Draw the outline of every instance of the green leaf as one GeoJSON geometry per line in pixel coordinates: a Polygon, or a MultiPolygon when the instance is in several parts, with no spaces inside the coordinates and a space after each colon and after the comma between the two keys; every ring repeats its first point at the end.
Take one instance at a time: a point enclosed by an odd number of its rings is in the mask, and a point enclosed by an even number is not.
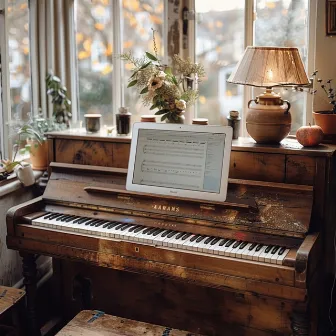
{"type": "Polygon", "coordinates": [[[148,87],[143,88],[140,92],[140,94],[143,94],[148,92],[148,87]]]}
{"type": "Polygon", "coordinates": [[[131,79],[137,74],[139,70],[136,70],[132,75],[130,78],[131,79]]]}
{"type": "MultiPolygon", "coordinates": [[[[139,70],[145,69],[147,67],[149,67],[147,66],[151,64],[151,62],[149,62],[147,63],[142,66],[141,66],[139,70]]],[[[153,57],[154,57],[154,56],[153,55],[153,57]]]]}
{"type": "Polygon", "coordinates": [[[161,117],[161,121],[163,121],[167,119],[168,117],[168,113],[167,113],[161,117]]]}
{"type": "Polygon", "coordinates": [[[158,61],[158,60],[155,56],[148,52],[146,52],[146,54],[147,58],[148,58],[154,61],[158,61]]]}
{"type": "Polygon", "coordinates": [[[128,85],[127,88],[131,87],[137,84],[137,80],[135,80],[131,81],[128,85]]]}
{"type": "Polygon", "coordinates": [[[150,109],[151,110],[155,109],[156,107],[157,109],[157,105],[155,104],[151,106],[150,109]]]}
{"type": "Polygon", "coordinates": [[[168,75],[172,75],[172,71],[170,67],[168,67],[163,71],[168,75]]]}
{"type": "Polygon", "coordinates": [[[170,111],[168,109],[165,109],[155,112],[155,115],[160,115],[168,113],[170,111]]]}
{"type": "Polygon", "coordinates": [[[179,85],[178,84],[177,80],[175,76],[172,76],[172,80],[175,85],[179,85]]]}

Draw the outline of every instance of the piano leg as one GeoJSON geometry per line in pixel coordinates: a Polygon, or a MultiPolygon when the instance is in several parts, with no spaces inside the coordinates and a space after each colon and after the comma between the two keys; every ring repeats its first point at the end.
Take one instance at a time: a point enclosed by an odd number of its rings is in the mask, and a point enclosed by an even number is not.
{"type": "Polygon", "coordinates": [[[310,334],[310,321],[308,312],[305,310],[295,310],[292,315],[291,322],[291,326],[293,334],[293,336],[309,336],[310,334]]]}
{"type": "Polygon", "coordinates": [[[29,336],[40,336],[41,334],[37,319],[36,304],[37,283],[36,274],[37,272],[35,258],[36,255],[24,252],[20,252],[20,256],[22,257],[23,267],[23,272],[24,282],[26,293],[27,312],[29,332],[29,336]]]}

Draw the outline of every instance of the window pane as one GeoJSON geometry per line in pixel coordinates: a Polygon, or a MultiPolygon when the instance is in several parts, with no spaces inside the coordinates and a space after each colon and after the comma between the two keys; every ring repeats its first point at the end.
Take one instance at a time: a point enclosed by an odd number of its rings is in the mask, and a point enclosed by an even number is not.
{"type": "MultiPolygon", "coordinates": [[[[302,58],[305,65],[307,65],[307,44],[308,28],[307,24],[308,20],[308,0],[256,0],[256,6],[257,18],[255,22],[255,45],[260,46],[298,47],[302,58]]],[[[281,95],[283,99],[289,100],[291,104],[292,125],[292,129],[291,133],[295,133],[298,128],[303,125],[305,105],[305,97],[306,93],[300,92],[293,92],[287,89],[276,89],[281,95]]],[[[254,95],[259,94],[256,91],[254,95]]]]}
{"type": "Polygon", "coordinates": [[[196,62],[204,64],[207,76],[199,85],[200,96],[197,105],[197,116],[200,117],[208,118],[210,124],[226,124],[226,117],[230,110],[238,110],[241,114],[243,101],[243,87],[231,84],[226,82],[231,73],[234,69],[244,50],[244,10],[245,0],[228,1],[206,0],[195,0],[196,18],[196,62]]]}
{"type": "MultiPolygon", "coordinates": [[[[123,52],[131,51],[135,57],[141,57],[146,51],[154,53],[154,49],[152,33],[152,27],[155,31],[155,38],[159,57],[163,57],[163,17],[164,9],[163,0],[123,0],[123,35],[123,52]]],[[[135,88],[127,88],[128,80],[131,75],[133,66],[125,62],[122,66],[124,67],[124,105],[129,107],[132,114],[132,122],[140,121],[140,116],[144,114],[153,114],[149,110],[149,108],[142,105],[139,95],[135,88]]]]}
{"type": "Polygon", "coordinates": [[[17,122],[21,120],[25,121],[29,120],[29,116],[31,111],[31,84],[30,71],[29,48],[29,15],[28,0],[8,0],[8,27],[9,63],[10,85],[12,119],[17,122]]]}
{"type": "Polygon", "coordinates": [[[111,0],[97,1],[99,0],[81,0],[76,2],[76,33],[77,51],[78,73],[79,99],[80,118],[84,119],[84,113],[101,113],[105,124],[113,124],[112,103],[112,76],[113,72],[112,59],[113,50],[112,43],[112,19],[113,17],[111,0]]]}

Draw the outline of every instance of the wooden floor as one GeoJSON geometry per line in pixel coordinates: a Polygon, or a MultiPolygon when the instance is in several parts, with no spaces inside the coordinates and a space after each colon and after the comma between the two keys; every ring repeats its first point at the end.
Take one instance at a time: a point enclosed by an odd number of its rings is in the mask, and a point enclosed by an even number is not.
{"type": "Polygon", "coordinates": [[[105,314],[98,311],[85,310],[81,312],[60,331],[56,336],[140,336],[197,336],[196,334],[192,334],[187,332],[169,328],[136,321],[105,314]]]}
{"type": "Polygon", "coordinates": [[[0,315],[4,313],[6,311],[14,306],[16,302],[17,302],[25,295],[25,291],[20,289],[2,286],[0,286],[0,315]]]}

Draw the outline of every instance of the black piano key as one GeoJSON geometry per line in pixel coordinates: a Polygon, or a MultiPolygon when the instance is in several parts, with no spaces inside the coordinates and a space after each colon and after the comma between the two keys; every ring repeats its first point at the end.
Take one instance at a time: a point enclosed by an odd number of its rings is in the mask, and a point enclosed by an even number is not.
{"type": "Polygon", "coordinates": [[[68,215],[66,216],[61,219],[59,219],[63,222],[67,221],[66,220],[66,219],[75,217],[72,215],[68,215]]]}
{"type": "Polygon", "coordinates": [[[56,221],[59,221],[68,216],[69,215],[64,215],[64,214],[61,216],[56,218],[56,221]]]}
{"type": "Polygon", "coordinates": [[[54,214],[55,213],[53,213],[48,212],[44,214],[43,217],[44,219],[48,219],[49,217],[50,216],[54,214]]]}
{"type": "Polygon", "coordinates": [[[51,220],[55,219],[62,216],[62,214],[51,214],[48,219],[51,220]]]}
{"type": "Polygon", "coordinates": [[[239,249],[241,249],[245,248],[248,243],[246,242],[242,242],[242,244],[240,244],[239,249]]]}
{"type": "Polygon", "coordinates": [[[177,231],[174,231],[170,232],[167,236],[167,238],[172,238],[176,233],[177,235],[177,231]]]}
{"type": "Polygon", "coordinates": [[[82,217],[77,217],[79,218],[75,219],[73,223],[76,224],[77,223],[82,219],[84,218],[82,217]]]}
{"type": "Polygon", "coordinates": [[[271,252],[271,254],[275,254],[279,249],[281,247],[277,246],[274,246],[271,252]]]}
{"type": "Polygon", "coordinates": [[[201,236],[196,239],[196,243],[199,243],[207,237],[205,236],[201,236]]]}
{"type": "Polygon", "coordinates": [[[178,239],[182,238],[185,234],[185,232],[181,232],[174,238],[178,239]]]}
{"type": "Polygon", "coordinates": [[[73,216],[70,218],[68,218],[64,221],[66,222],[70,222],[78,218],[77,216],[73,216]]]}
{"type": "Polygon", "coordinates": [[[194,235],[190,240],[190,242],[192,242],[199,238],[201,236],[199,235],[194,235]]]}
{"type": "Polygon", "coordinates": [[[99,227],[108,221],[104,220],[101,220],[100,222],[95,224],[95,227],[99,227]]]}
{"type": "Polygon", "coordinates": [[[158,228],[152,232],[152,236],[156,236],[162,232],[164,231],[164,229],[158,228]]]}
{"type": "Polygon", "coordinates": [[[231,239],[227,241],[225,245],[225,247],[228,247],[232,245],[235,241],[236,240],[231,239]]]}
{"type": "Polygon", "coordinates": [[[192,235],[191,233],[187,233],[183,235],[182,240],[185,240],[192,235]]]}
{"type": "Polygon", "coordinates": [[[91,218],[85,217],[81,219],[76,223],[81,224],[83,224],[88,221],[92,219],[91,218]]]}
{"type": "Polygon", "coordinates": [[[278,253],[278,255],[281,255],[285,252],[286,248],[285,247],[281,247],[278,253]]]}
{"type": "Polygon", "coordinates": [[[233,246],[233,248],[235,248],[239,247],[239,246],[241,243],[241,241],[236,241],[233,246]]]}
{"type": "Polygon", "coordinates": [[[137,227],[138,229],[139,225],[135,225],[133,226],[127,230],[129,231],[127,232],[133,232],[137,227]]]}
{"type": "Polygon", "coordinates": [[[92,219],[86,222],[85,223],[86,226],[91,225],[91,224],[97,222],[95,221],[99,221],[96,219],[92,219]]]}
{"type": "Polygon", "coordinates": [[[207,244],[211,242],[214,238],[215,237],[208,237],[204,242],[204,244],[207,244]]]}
{"type": "MultiPolygon", "coordinates": [[[[119,225],[121,223],[117,222],[111,222],[113,223],[108,223],[107,228],[107,229],[111,229],[119,225]]],[[[105,225],[102,226],[105,227],[105,225]]]]}
{"type": "Polygon", "coordinates": [[[106,220],[97,219],[97,220],[90,224],[90,226],[95,226],[100,223],[105,221],[106,220]]]}
{"type": "Polygon", "coordinates": [[[119,223],[119,224],[115,226],[115,230],[119,230],[126,224],[122,223],[119,223]]]}
{"type": "Polygon", "coordinates": [[[257,245],[257,243],[252,243],[248,249],[250,250],[248,251],[252,251],[257,245]]]}
{"type": "Polygon", "coordinates": [[[121,231],[125,231],[126,229],[131,227],[133,225],[129,224],[127,224],[123,225],[120,229],[121,231]]]}
{"type": "Polygon", "coordinates": [[[222,246],[229,240],[225,238],[223,239],[222,240],[219,244],[219,246],[222,246]]]}
{"type": "Polygon", "coordinates": [[[151,227],[147,227],[142,233],[143,234],[148,234],[146,233],[152,229],[151,227]]]}
{"type": "Polygon", "coordinates": [[[220,238],[216,238],[212,240],[211,245],[215,245],[216,243],[220,241],[220,238]]]}
{"type": "Polygon", "coordinates": [[[164,231],[161,235],[161,237],[166,237],[171,231],[172,230],[168,230],[164,231]]]}
{"type": "Polygon", "coordinates": [[[265,249],[265,253],[269,253],[270,251],[273,247],[274,246],[270,245],[266,247],[268,248],[265,249]]]}
{"type": "Polygon", "coordinates": [[[150,228],[152,229],[148,231],[147,234],[147,235],[151,235],[154,231],[156,231],[157,228],[150,228]]]}
{"type": "MultiPolygon", "coordinates": [[[[104,223],[102,227],[105,228],[106,228],[111,225],[115,223],[108,222],[105,223],[105,225],[104,223]]],[[[115,225],[116,225],[117,224],[115,224],[115,225]]]]}
{"type": "Polygon", "coordinates": [[[256,252],[260,251],[260,249],[265,245],[261,244],[258,244],[256,248],[256,252]]]}
{"type": "Polygon", "coordinates": [[[134,233],[137,233],[144,229],[144,227],[142,226],[140,226],[134,230],[134,233]]]}

